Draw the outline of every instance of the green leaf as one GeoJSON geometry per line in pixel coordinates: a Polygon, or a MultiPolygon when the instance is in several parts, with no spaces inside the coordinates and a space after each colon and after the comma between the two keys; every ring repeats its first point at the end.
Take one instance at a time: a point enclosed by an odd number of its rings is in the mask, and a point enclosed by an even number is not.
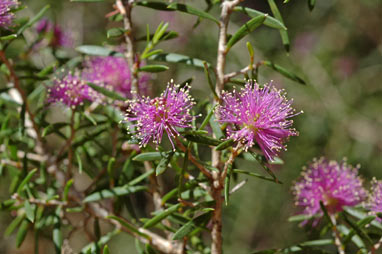
{"type": "Polygon", "coordinates": [[[9,35],[0,37],[0,41],[1,41],[11,40],[16,38],[19,36],[16,34],[13,34],[9,35]]]}
{"type": "Polygon", "coordinates": [[[297,222],[304,221],[308,220],[312,218],[312,215],[300,214],[301,215],[297,215],[289,217],[288,220],[290,222],[297,222]]]}
{"type": "Polygon", "coordinates": [[[175,11],[175,9],[170,9],[166,8],[169,6],[167,4],[163,2],[151,1],[139,1],[141,2],[137,2],[136,5],[144,7],[146,7],[158,10],[165,11],[175,11]]]}
{"type": "Polygon", "coordinates": [[[58,207],[56,209],[56,214],[54,218],[54,225],[52,235],[53,233],[52,237],[54,246],[55,246],[56,254],[61,254],[61,250],[63,241],[63,238],[61,230],[61,223],[59,215],[61,209],[62,208],[58,207]]]}
{"type": "Polygon", "coordinates": [[[117,221],[123,226],[128,229],[128,230],[137,234],[147,239],[151,239],[149,238],[151,237],[139,231],[136,227],[125,220],[119,217],[112,215],[108,216],[106,218],[117,221]]]}
{"type": "Polygon", "coordinates": [[[180,240],[184,238],[184,237],[188,235],[196,228],[202,224],[203,224],[207,223],[210,219],[212,215],[212,213],[213,212],[209,211],[194,218],[185,224],[175,232],[172,239],[175,240],[180,240]]]}
{"type": "Polygon", "coordinates": [[[224,180],[224,192],[225,204],[227,207],[229,200],[229,194],[230,186],[230,182],[232,171],[232,163],[228,164],[227,175],[224,180]]]}
{"type": "Polygon", "coordinates": [[[216,120],[216,119],[215,115],[212,115],[209,121],[211,127],[214,134],[217,139],[221,139],[225,136],[224,135],[220,127],[220,126],[216,120]]]}
{"type": "Polygon", "coordinates": [[[186,13],[192,15],[199,16],[197,17],[208,19],[215,22],[217,24],[219,24],[219,20],[215,18],[215,17],[208,13],[190,6],[188,5],[177,3],[173,3],[169,5],[168,6],[167,8],[175,10],[186,13]]]}
{"type": "Polygon", "coordinates": [[[270,181],[275,183],[282,184],[282,182],[278,181],[277,182],[274,178],[270,178],[253,172],[245,171],[247,170],[234,169],[234,173],[246,174],[247,175],[259,178],[263,180],[270,181]]]}
{"type": "Polygon", "coordinates": [[[308,6],[310,11],[313,11],[314,8],[316,3],[316,0],[308,0],[308,6]]]}
{"type": "Polygon", "coordinates": [[[46,6],[42,8],[36,16],[31,19],[24,25],[18,30],[17,35],[21,35],[25,30],[32,26],[42,18],[45,13],[50,7],[50,5],[46,5],[46,6]]]}
{"type": "Polygon", "coordinates": [[[220,140],[210,137],[206,135],[198,135],[186,134],[185,137],[188,140],[196,143],[208,145],[215,146],[217,146],[222,143],[220,140]]]}
{"type": "Polygon", "coordinates": [[[273,69],[281,74],[286,77],[301,84],[306,85],[306,82],[301,78],[293,73],[292,73],[284,68],[278,65],[273,63],[274,62],[267,61],[263,61],[263,63],[264,65],[273,69]]]}
{"type": "MultiPolygon", "coordinates": [[[[193,66],[195,67],[204,68],[204,61],[200,59],[194,58],[187,56],[179,54],[173,53],[162,53],[160,54],[154,55],[149,58],[151,60],[167,62],[176,63],[183,63],[187,65],[193,66]]],[[[208,63],[207,64],[210,68],[210,64],[208,63]]]]}
{"type": "MultiPolygon", "coordinates": [[[[345,212],[357,218],[362,220],[369,216],[368,214],[355,208],[349,207],[344,207],[345,212]]],[[[375,220],[374,219],[371,223],[371,225],[382,230],[382,224],[375,220]]]]}
{"type": "Polygon", "coordinates": [[[28,200],[25,200],[24,203],[24,205],[26,216],[29,221],[33,223],[35,218],[35,212],[36,206],[31,204],[30,203],[28,200]]]}
{"type": "MultiPolygon", "coordinates": [[[[284,24],[282,17],[279,11],[277,6],[274,1],[275,0],[268,0],[269,5],[273,14],[277,20],[284,24]]],[[[289,36],[286,30],[279,30],[283,44],[287,52],[289,52],[290,48],[290,45],[289,36]]]]}
{"type": "Polygon", "coordinates": [[[80,155],[77,149],[75,152],[75,155],[77,160],[78,166],[78,170],[81,175],[83,171],[83,169],[82,160],[80,155]]]}
{"type": "Polygon", "coordinates": [[[104,95],[112,99],[124,101],[126,100],[126,98],[122,96],[118,93],[107,89],[105,88],[89,82],[87,84],[93,89],[98,92],[99,92],[104,95]]]}
{"type": "Polygon", "coordinates": [[[63,195],[63,201],[67,201],[68,199],[68,195],[70,188],[74,182],[73,178],[72,180],[71,178],[70,181],[69,179],[65,185],[63,195]]]}
{"type": "Polygon", "coordinates": [[[25,219],[24,219],[21,224],[18,230],[16,237],[16,247],[19,248],[25,239],[26,236],[28,231],[29,226],[29,222],[25,219]]]}
{"type": "MultiPolygon", "coordinates": [[[[162,37],[161,40],[170,40],[178,37],[179,36],[177,32],[175,31],[167,31],[169,32],[165,32],[162,37]]],[[[154,34],[149,34],[144,36],[143,36],[136,39],[138,41],[151,40],[153,38],[154,34]]]]}
{"type": "Polygon", "coordinates": [[[239,29],[229,40],[227,43],[226,52],[228,52],[231,47],[248,34],[252,32],[262,24],[263,24],[267,16],[266,14],[264,15],[260,15],[256,17],[253,18],[242,26],[239,29]]]}
{"type": "Polygon", "coordinates": [[[165,210],[160,212],[152,218],[147,221],[143,226],[145,228],[149,228],[154,226],[158,223],[160,222],[168,216],[173,213],[177,211],[181,205],[182,204],[177,204],[175,205],[174,205],[165,210]]]}
{"type": "Polygon", "coordinates": [[[20,195],[26,185],[31,179],[36,172],[37,172],[37,168],[36,168],[32,170],[31,170],[23,180],[20,184],[18,188],[17,189],[17,193],[20,195]]]}
{"type": "Polygon", "coordinates": [[[125,32],[125,29],[118,27],[114,28],[112,28],[108,30],[107,31],[107,38],[110,38],[122,36],[125,32]]]}
{"type": "Polygon", "coordinates": [[[209,73],[208,66],[207,62],[203,62],[204,68],[205,77],[206,77],[208,84],[210,89],[214,95],[215,99],[217,99],[218,98],[217,93],[216,93],[214,84],[213,84],[209,73]]]}
{"type": "Polygon", "coordinates": [[[105,189],[101,191],[96,192],[89,195],[82,201],[86,203],[91,202],[114,197],[118,196],[122,196],[134,193],[140,191],[147,190],[147,186],[131,186],[125,185],[123,186],[117,187],[110,189],[105,189]]]}
{"type": "Polygon", "coordinates": [[[8,226],[5,231],[4,234],[5,237],[7,237],[11,235],[14,230],[18,227],[20,223],[24,220],[25,216],[26,215],[23,214],[19,215],[14,219],[12,221],[8,226]]]}
{"type": "Polygon", "coordinates": [[[265,157],[261,155],[254,152],[251,152],[252,157],[258,162],[269,175],[273,178],[276,183],[278,183],[282,184],[282,183],[276,176],[270,168],[266,165],[266,161],[265,157]]]}
{"type": "Polygon", "coordinates": [[[169,67],[164,65],[147,65],[140,67],[138,70],[142,72],[149,72],[153,73],[165,71],[169,69],[169,67]]]}
{"type": "Polygon", "coordinates": [[[156,168],[156,174],[157,176],[161,174],[166,170],[169,163],[171,159],[174,154],[174,151],[168,151],[170,152],[162,153],[163,156],[156,168]]]}
{"type": "Polygon", "coordinates": [[[163,157],[162,156],[160,152],[145,152],[147,153],[143,153],[136,155],[133,159],[133,161],[141,161],[139,162],[148,161],[152,161],[159,160],[163,157]]]}
{"type": "Polygon", "coordinates": [[[234,140],[233,139],[229,139],[225,141],[219,144],[219,145],[214,149],[218,151],[226,149],[226,148],[231,147],[234,142],[234,140]]]}
{"type": "Polygon", "coordinates": [[[85,254],[89,253],[92,254],[96,253],[97,248],[99,248],[96,246],[101,246],[106,244],[112,237],[120,233],[121,231],[117,229],[113,231],[112,231],[101,237],[97,243],[94,243],[94,242],[87,245],[83,248],[82,249],[80,253],[85,254]]]}
{"type": "MultiPolygon", "coordinates": [[[[283,23],[276,19],[270,16],[266,16],[266,18],[263,24],[273,28],[283,30],[287,30],[287,29],[283,23]]],[[[253,18],[258,17],[256,16],[267,15],[264,13],[247,7],[242,6],[238,6],[234,8],[234,11],[239,11],[244,13],[253,18]]]]}
{"type": "Polygon", "coordinates": [[[108,172],[110,178],[113,178],[114,174],[113,167],[115,163],[115,158],[113,157],[111,157],[108,162],[107,168],[107,172],[108,172]]]}
{"type": "Polygon", "coordinates": [[[154,170],[152,169],[148,170],[150,171],[145,172],[145,173],[140,175],[136,178],[127,183],[128,186],[132,186],[137,184],[145,179],[154,173],[154,170]]]}
{"type": "Polygon", "coordinates": [[[93,45],[83,45],[77,47],[76,50],[77,51],[83,54],[89,55],[100,56],[110,56],[123,57],[123,54],[101,46],[93,45]]]}
{"type": "Polygon", "coordinates": [[[105,245],[103,249],[103,254],[110,254],[109,249],[107,245],[105,245]]]}
{"type": "Polygon", "coordinates": [[[70,125],[68,123],[64,123],[60,122],[61,123],[57,123],[51,124],[44,128],[42,132],[42,137],[44,137],[52,133],[57,132],[63,127],[70,125]]]}

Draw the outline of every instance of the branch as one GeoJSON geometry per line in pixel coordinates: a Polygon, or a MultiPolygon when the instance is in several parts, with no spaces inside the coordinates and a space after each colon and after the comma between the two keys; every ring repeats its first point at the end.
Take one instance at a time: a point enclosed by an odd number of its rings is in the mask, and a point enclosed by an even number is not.
{"type": "Polygon", "coordinates": [[[245,74],[246,73],[250,70],[252,69],[256,69],[265,63],[262,61],[261,61],[257,63],[252,65],[252,66],[250,65],[238,71],[232,72],[224,75],[224,81],[227,82],[232,78],[233,78],[241,74],[245,74]]]}
{"type": "Polygon", "coordinates": [[[122,1],[124,0],[116,0],[116,6],[119,11],[123,17],[124,31],[125,29],[124,35],[126,46],[125,58],[126,58],[130,68],[131,72],[131,92],[133,96],[139,94],[138,75],[138,65],[135,61],[134,56],[135,58],[135,53],[133,33],[133,28],[131,16],[132,7],[133,7],[134,0],[122,1]]]}
{"type": "MultiPolygon", "coordinates": [[[[230,15],[234,7],[244,0],[232,0],[234,1],[223,0],[219,24],[219,28],[218,51],[217,55],[216,78],[216,85],[215,90],[218,97],[215,100],[215,104],[218,103],[226,82],[224,72],[227,51],[226,50],[227,34],[228,26],[230,15]]],[[[211,235],[212,239],[211,254],[222,254],[222,238],[221,233],[222,229],[221,214],[222,207],[221,184],[216,184],[219,186],[215,186],[212,184],[213,189],[211,193],[213,198],[215,199],[215,207],[213,216],[212,221],[212,230],[211,235]]],[[[221,152],[214,149],[212,151],[212,166],[219,169],[220,167],[221,152]]],[[[213,181],[220,183],[219,174],[213,174],[213,181]]]]}

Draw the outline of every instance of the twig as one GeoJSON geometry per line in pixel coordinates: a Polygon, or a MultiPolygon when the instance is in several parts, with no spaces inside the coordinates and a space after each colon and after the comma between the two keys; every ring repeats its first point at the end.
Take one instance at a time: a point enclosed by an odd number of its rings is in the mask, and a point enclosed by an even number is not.
{"type": "Polygon", "coordinates": [[[123,22],[125,31],[124,36],[126,44],[126,49],[125,56],[127,60],[131,70],[131,93],[135,96],[139,94],[138,64],[135,60],[135,53],[133,33],[133,29],[131,15],[132,7],[135,0],[122,1],[124,0],[116,0],[116,6],[119,11],[123,17],[123,22]]]}
{"type": "MultiPolygon", "coordinates": [[[[67,206],[69,205],[68,202],[55,200],[51,200],[47,201],[48,200],[41,200],[32,198],[28,198],[30,199],[27,199],[29,203],[38,205],[47,206],[67,206]]],[[[12,195],[12,199],[14,199],[20,201],[26,201],[20,197],[17,193],[16,193],[12,195]]]]}
{"type": "Polygon", "coordinates": [[[232,72],[224,75],[224,81],[227,82],[232,78],[238,76],[238,75],[247,73],[248,71],[252,69],[256,69],[262,65],[265,62],[261,61],[257,63],[252,65],[252,66],[250,65],[238,71],[232,72]]]}
{"type": "MultiPolygon", "coordinates": [[[[222,4],[219,26],[218,52],[217,56],[216,77],[216,85],[215,90],[218,97],[214,102],[217,104],[225,85],[225,77],[224,72],[227,50],[226,52],[227,32],[229,20],[230,15],[234,7],[244,0],[237,0],[231,1],[225,0],[222,4]]],[[[215,204],[214,211],[212,219],[212,227],[211,238],[212,236],[211,254],[222,254],[222,220],[221,216],[222,212],[222,206],[223,200],[221,194],[221,183],[216,188],[213,183],[213,188],[211,194],[215,200],[215,204]]],[[[212,166],[219,169],[221,162],[221,152],[214,149],[212,151],[212,166]]],[[[219,174],[213,174],[214,181],[220,183],[219,174]]]]}
{"type": "MultiPolygon", "coordinates": [[[[210,179],[212,179],[212,175],[204,166],[200,164],[194,156],[193,156],[190,151],[188,154],[188,158],[203,174],[210,179]]],[[[176,138],[175,139],[176,143],[179,148],[184,152],[186,152],[187,148],[176,138]]]]}
{"type": "Polygon", "coordinates": [[[340,234],[337,228],[337,224],[336,220],[335,215],[330,215],[330,219],[331,219],[333,225],[332,228],[334,240],[336,247],[337,245],[338,253],[341,254],[345,254],[345,251],[343,243],[342,245],[340,234]]]}

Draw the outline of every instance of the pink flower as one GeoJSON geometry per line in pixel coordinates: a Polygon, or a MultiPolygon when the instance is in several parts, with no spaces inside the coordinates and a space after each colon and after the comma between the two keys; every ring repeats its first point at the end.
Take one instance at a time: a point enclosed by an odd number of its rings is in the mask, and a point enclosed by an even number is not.
{"type": "Polygon", "coordinates": [[[179,88],[179,85],[175,85],[171,79],[171,81],[166,89],[160,96],[152,99],[144,97],[130,101],[125,120],[134,122],[135,132],[136,137],[140,140],[140,145],[145,146],[152,139],[154,143],[158,144],[161,142],[164,130],[166,132],[173,147],[175,149],[172,139],[179,135],[179,133],[176,128],[186,128],[191,127],[191,122],[194,118],[190,112],[191,108],[195,104],[192,97],[189,94],[189,87],[179,88]]]}
{"type": "Polygon", "coordinates": [[[218,121],[222,123],[228,123],[232,125],[227,128],[228,139],[232,139],[243,144],[246,150],[257,143],[268,160],[272,160],[273,157],[278,155],[281,150],[287,148],[284,144],[285,140],[292,136],[298,135],[297,131],[291,128],[293,121],[288,119],[301,113],[294,113],[295,111],[291,106],[293,100],[287,100],[283,94],[283,90],[278,90],[271,85],[266,85],[262,88],[256,83],[247,83],[243,89],[239,92],[235,90],[232,92],[223,92],[221,105],[217,108],[218,121]]]}
{"type": "MultiPolygon", "coordinates": [[[[84,69],[82,75],[83,78],[88,81],[99,85],[103,85],[112,90],[119,92],[124,96],[131,98],[131,75],[129,66],[127,62],[124,58],[120,57],[106,56],[108,57],[92,57],[87,59],[84,63],[84,69]]],[[[140,94],[147,94],[147,82],[149,79],[149,75],[143,75],[139,80],[139,86],[140,94]]]]}
{"type": "Polygon", "coordinates": [[[36,27],[36,31],[40,34],[50,35],[48,37],[48,44],[53,47],[55,48],[60,47],[71,47],[73,44],[73,40],[71,34],[62,30],[60,26],[45,18],[40,21],[39,22],[36,27]]]}
{"type": "Polygon", "coordinates": [[[62,103],[67,106],[73,108],[78,107],[76,106],[81,105],[86,101],[95,101],[100,99],[101,95],[88,86],[86,82],[76,75],[68,74],[64,78],[60,79],[54,79],[54,85],[48,88],[48,103],[62,103]]]}
{"type": "Polygon", "coordinates": [[[12,20],[13,22],[14,15],[11,11],[10,13],[11,8],[12,8],[18,5],[18,2],[15,0],[0,0],[0,27],[2,27],[6,28],[10,26],[11,26],[12,20]]]}
{"type": "Polygon", "coordinates": [[[362,186],[362,180],[358,175],[358,168],[355,168],[343,161],[339,163],[335,161],[328,161],[324,158],[320,158],[319,160],[314,159],[312,164],[303,169],[301,176],[298,182],[296,182],[292,188],[295,198],[295,204],[303,209],[303,214],[310,215],[323,215],[320,205],[320,201],[322,201],[328,212],[332,214],[342,211],[344,206],[354,206],[366,199],[367,193],[362,186]]]}

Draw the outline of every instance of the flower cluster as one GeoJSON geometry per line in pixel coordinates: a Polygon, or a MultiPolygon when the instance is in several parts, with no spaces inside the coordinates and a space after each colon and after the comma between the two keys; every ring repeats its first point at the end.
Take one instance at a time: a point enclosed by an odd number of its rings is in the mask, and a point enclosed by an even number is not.
{"type": "Polygon", "coordinates": [[[343,206],[354,206],[366,199],[367,193],[362,186],[362,180],[358,175],[358,168],[355,168],[343,161],[339,163],[335,161],[329,161],[324,158],[316,159],[308,167],[303,169],[301,179],[295,183],[292,189],[295,196],[295,204],[303,208],[303,214],[310,215],[323,215],[320,205],[320,201],[323,203],[329,213],[333,214],[342,211],[343,206]]]}
{"type": "Polygon", "coordinates": [[[235,89],[232,93],[228,92],[223,92],[222,97],[222,104],[217,108],[218,122],[233,124],[233,128],[229,127],[227,131],[228,138],[243,143],[246,150],[257,143],[268,160],[272,160],[273,157],[278,155],[281,149],[285,149],[284,141],[289,137],[298,135],[297,131],[291,128],[293,121],[288,119],[296,115],[295,111],[291,106],[293,100],[286,100],[283,90],[278,90],[271,85],[266,85],[262,88],[256,83],[248,83],[238,93],[235,89]]]}
{"type": "Polygon", "coordinates": [[[12,22],[14,15],[11,11],[10,13],[11,8],[15,7],[18,4],[16,0],[0,0],[0,27],[5,27],[5,28],[10,26],[12,22]]]}
{"type": "Polygon", "coordinates": [[[125,120],[137,122],[132,126],[136,128],[136,135],[139,140],[140,138],[140,145],[145,146],[152,139],[154,143],[158,144],[161,142],[164,130],[166,132],[173,147],[175,149],[172,139],[179,135],[179,133],[176,128],[186,128],[191,127],[191,121],[194,119],[190,112],[191,108],[195,104],[193,99],[189,94],[189,87],[179,88],[179,85],[175,85],[171,79],[171,81],[166,89],[160,96],[152,99],[144,97],[130,101],[125,120]]]}
{"type": "Polygon", "coordinates": [[[100,99],[100,95],[86,84],[78,75],[68,74],[62,79],[55,78],[53,82],[53,86],[48,89],[49,96],[47,101],[50,103],[55,103],[60,102],[69,107],[74,108],[79,105],[82,105],[85,100],[90,101],[95,101],[100,99]]]}
{"type": "MultiPolygon", "coordinates": [[[[378,213],[382,213],[382,180],[378,181],[374,178],[372,182],[372,185],[371,194],[369,197],[368,206],[371,211],[371,214],[377,215],[378,213]]],[[[376,219],[380,222],[382,222],[382,217],[380,217],[376,219]]]]}
{"type": "Polygon", "coordinates": [[[48,40],[47,44],[53,47],[70,47],[73,45],[73,41],[71,35],[68,33],[62,30],[60,26],[45,18],[46,19],[43,19],[38,23],[36,27],[36,31],[40,34],[44,35],[48,35],[48,40]]]}
{"type": "MultiPolygon", "coordinates": [[[[131,77],[130,68],[127,62],[124,58],[118,57],[108,56],[106,57],[92,57],[87,59],[84,63],[84,69],[82,75],[84,79],[88,81],[99,85],[103,85],[110,89],[120,93],[128,98],[131,98],[131,77]]],[[[140,94],[147,94],[147,82],[149,78],[146,74],[139,79],[140,94]]]]}

